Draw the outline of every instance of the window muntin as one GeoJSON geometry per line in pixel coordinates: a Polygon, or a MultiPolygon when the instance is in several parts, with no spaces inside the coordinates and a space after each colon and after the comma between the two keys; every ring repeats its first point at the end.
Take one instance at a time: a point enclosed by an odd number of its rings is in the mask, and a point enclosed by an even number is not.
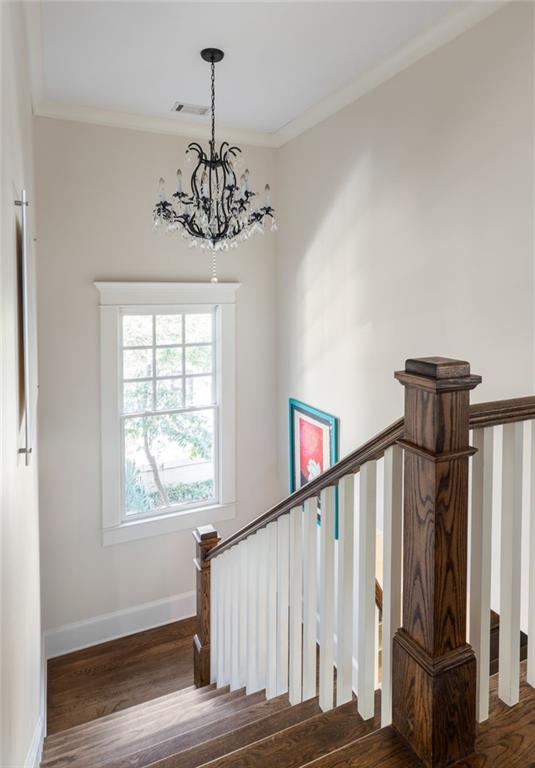
{"type": "Polygon", "coordinates": [[[216,308],[206,308],[196,311],[189,309],[172,311],[123,310],[121,314],[120,335],[122,474],[122,519],[143,516],[152,516],[218,502],[218,390],[216,378],[216,308]]]}

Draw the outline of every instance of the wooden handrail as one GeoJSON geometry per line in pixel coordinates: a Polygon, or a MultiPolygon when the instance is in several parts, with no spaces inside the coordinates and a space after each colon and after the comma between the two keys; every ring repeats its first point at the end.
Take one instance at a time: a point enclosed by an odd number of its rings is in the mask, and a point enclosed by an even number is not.
{"type": "MultiPolygon", "coordinates": [[[[318,496],[323,489],[334,484],[345,475],[358,472],[361,466],[371,460],[381,458],[386,450],[403,437],[404,431],[404,419],[400,418],[359,448],[346,456],[309,483],[301,488],[249,523],[220,543],[207,554],[206,559],[211,560],[253,533],[267,525],[313,496],[318,496]]],[[[535,419],[535,396],[471,404],[470,409],[470,429],[482,428],[531,419],[535,419]]]]}
{"type": "Polygon", "coordinates": [[[528,396],[526,397],[472,404],[470,407],[470,429],[503,425],[509,423],[535,419],[535,396],[528,396]]]}
{"type": "Polygon", "coordinates": [[[371,460],[380,458],[386,449],[402,437],[404,428],[404,419],[399,419],[358,449],[345,457],[313,480],[246,525],[223,541],[208,554],[207,559],[212,559],[240,541],[288,512],[293,508],[302,504],[308,499],[319,494],[325,488],[333,485],[342,477],[348,474],[358,472],[360,466],[371,460]]]}

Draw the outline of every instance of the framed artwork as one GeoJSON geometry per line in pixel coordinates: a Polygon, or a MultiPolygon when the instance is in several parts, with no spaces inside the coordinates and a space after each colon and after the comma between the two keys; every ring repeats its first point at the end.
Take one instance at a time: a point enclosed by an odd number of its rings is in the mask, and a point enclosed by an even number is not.
{"type": "Polygon", "coordinates": [[[338,461],[338,419],[333,416],[294,399],[289,399],[289,436],[290,458],[290,492],[294,492],[305,485],[338,461]]]}

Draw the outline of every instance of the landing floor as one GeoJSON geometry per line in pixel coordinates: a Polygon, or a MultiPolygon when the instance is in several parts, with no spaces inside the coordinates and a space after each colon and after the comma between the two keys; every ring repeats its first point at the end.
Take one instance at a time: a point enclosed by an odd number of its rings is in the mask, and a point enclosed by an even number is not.
{"type": "Polygon", "coordinates": [[[178,690],[193,685],[193,663],[192,638],[194,633],[195,619],[191,618],[108,642],[52,659],[48,663],[48,735],[178,690]]]}

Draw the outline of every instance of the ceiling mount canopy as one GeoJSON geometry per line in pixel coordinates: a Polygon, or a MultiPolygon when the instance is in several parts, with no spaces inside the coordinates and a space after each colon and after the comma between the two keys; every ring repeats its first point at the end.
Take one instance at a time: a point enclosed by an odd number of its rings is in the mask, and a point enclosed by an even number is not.
{"type": "MultiPolygon", "coordinates": [[[[271,205],[269,184],[265,186],[263,204],[257,200],[257,195],[250,187],[250,174],[247,168],[238,176],[243,162],[240,148],[223,141],[217,151],[215,136],[215,64],[223,60],[224,52],[216,48],[206,48],[201,51],[201,58],[211,65],[211,137],[207,153],[198,142],[191,142],[186,152],[186,161],[194,163],[189,192],[184,192],[181,168],[177,170],[176,191],[172,194],[173,202],[166,197],[164,178],[160,178],[159,197],[153,212],[154,229],[180,233],[192,246],[210,250],[214,252],[233,248],[256,232],[263,232],[268,223],[276,230],[275,212],[271,205]]],[[[214,275],[212,279],[216,280],[214,259],[214,275]]]]}
{"type": "Polygon", "coordinates": [[[215,48],[206,48],[201,51],[201,56],[203,60],[209,63],[219,63],[224,57],[224,53],[221,49],[215,48]]]}

